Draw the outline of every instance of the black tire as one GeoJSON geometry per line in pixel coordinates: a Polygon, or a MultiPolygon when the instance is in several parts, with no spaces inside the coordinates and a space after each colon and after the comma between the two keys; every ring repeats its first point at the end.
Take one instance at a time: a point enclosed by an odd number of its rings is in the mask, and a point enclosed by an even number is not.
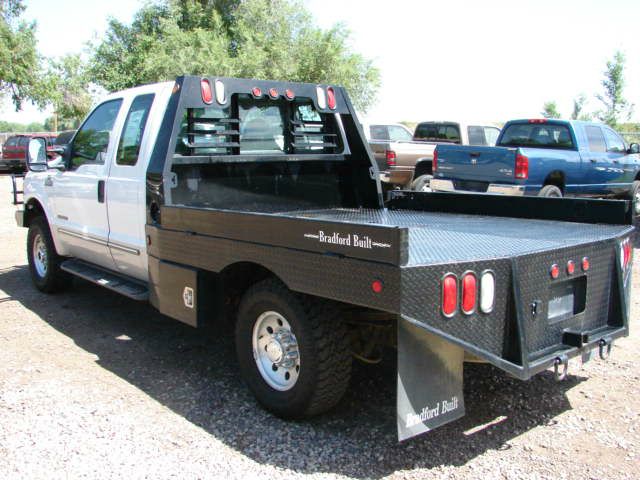
{"type": "Polygon", "coordinates": [[[243,295],[238,312],[235,341],[238,361],[241,374],[258,401],[264,408],[278,416],[287,419],[297,419],[321,414],[337,404],[344,394],[349,384],[352,360],[350,355],[347,331],[341,321],[339,309],[327,301],[294,293],[276,279],[268,279],[254,285],[243,295]],[[290,325],[297,342],[300,361],[297,380],[289,390],[278,390],[269,385],[261,374],[254,356],[252,340],[254,327],[261,314],[272,311],[282,315],[290,325]]]}
{"type": "Polygon", "coordinates": [[[640,215],[640,181],[633,181],[632,187],[630,191],[630,199],[632,204],[632,208],[633,216],[635,217],[640,215]]]}
{"type": "Polygon", "coordinates": [[[555,185],[546,185],[539,191],[538,196],[543,197],[554,197],[559,198],[563,197],[563,195],[561,189],[555,185]]]}
{"type": "Polygon", "coordinates": [[[433,178],[432,175],[425,174],[420,176],[413,181],[410,188],[414,191],[431,191],[424,188],[429,188],[430,180],[433,178]]]}
{"type": "Polygon", "coordinates": [[[27,238],[27,252],[29,268],[32,280],[35,286],[41,291],[47,293],[53,293],[62,290],[67,287],[70,282],[70,278],[68,274],[60,269],[60,264],[64,258],[57,254],[46,219],[40,216],[31,220],[27,238]],[[39,237],[41,239],[46,258],[43,262],[46,271],[43,274],[36,265],[36,261],[34,257],[34,244],[39,237]]]}

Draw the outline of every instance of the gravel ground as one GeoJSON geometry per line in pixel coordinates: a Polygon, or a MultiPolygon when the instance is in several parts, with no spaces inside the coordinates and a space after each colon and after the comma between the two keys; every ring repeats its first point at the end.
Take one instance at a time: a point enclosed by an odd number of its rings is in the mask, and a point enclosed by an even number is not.
{"type": "MultiPolygon", "coordinates": [[[[0,478],[229,478],[353,477],[368,478],[601,479],[637,478],[640,465],[640,371],[636,361],[640,353],[637,329],[640,294],[633,296],[632,337],[618,341],[608,362],[574,363],[569,380],[557,384],[549,371],[522,383],[487,365],[471,365],[465,368],[465,395],[467,414],[463,419],[398,445],[395,428],[395,382],[393,362],[377,367],[357,366],[349,393],[334,412],[312,421],[286,423],[261,410],[242,384],[235,363],[229,331],[197,331],[156,313],[153,309],[78,280],[71,291],[51,297],[38,293],[30,283],[24,250],[26,231],[15,227],[9,193],[10,179],[0,176],[0,447],[0,478]]],[[[640,267],[636,263],[634,280],[636,292],[640,267]]]]}

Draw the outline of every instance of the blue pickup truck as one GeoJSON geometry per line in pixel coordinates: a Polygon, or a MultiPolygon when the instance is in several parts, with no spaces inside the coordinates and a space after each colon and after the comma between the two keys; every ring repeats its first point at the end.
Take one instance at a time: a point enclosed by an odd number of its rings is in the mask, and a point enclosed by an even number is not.
{"type": "Polygon", "coordinates": [[[508,121],[503,128],[495,147],[462,146],[442,144],[437,147],[433,164],[433,178],[430,185],[433,191],[464,191],[483,192],[513,195],[535,195],[548,197],[579,196],[631,198],[633,202],[635,215],[640,213],[640,146],[636,144],[627,145],[620,135],[606,125],[590,122],[544,119],[508,121]]]}

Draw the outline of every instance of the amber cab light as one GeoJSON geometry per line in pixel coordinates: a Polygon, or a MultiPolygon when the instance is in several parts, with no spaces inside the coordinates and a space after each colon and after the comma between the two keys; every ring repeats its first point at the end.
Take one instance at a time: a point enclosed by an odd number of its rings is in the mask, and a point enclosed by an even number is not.
{"type": "Polygon", "coordinates": [[[447,274],[442,281],[442,312],[445,317],[451,317],[455,315],[458,305],[458,286],[457,277],[453,274],[447,274]]]}
{"type": "Polygon", "coordinates": [[[200,83],[201,85],[201,93],[202,99],[205,104],[211,104],[213,101],[213,94],[211,84],[209,80],[205,78],[202,78],[200,83]]]}
{"type": "Polygon", "coordinates": [[[462,312],[467,315],[471,314],[475,311],[477,298],[477,279],[475,273],[469,272],[462,277],[462,312]]]}

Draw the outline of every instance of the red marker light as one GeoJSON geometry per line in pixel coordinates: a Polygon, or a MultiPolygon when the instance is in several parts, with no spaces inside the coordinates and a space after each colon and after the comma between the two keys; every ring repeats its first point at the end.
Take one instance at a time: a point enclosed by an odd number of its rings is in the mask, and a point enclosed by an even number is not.
{"type": "Polygon", "coordinates": [[[590,262],[587,256],[582,259],[582,270],[584,271],[588,271],[590,268],[590,262]]]}
{"type": "Polygon", "coordinates": [[[531,119],[527,121],[531,124],[542,124],[547,123],[547,119],[543,119],[545,118],[541,119],[531,119]]]}
{"type": "Polygon", "coordinates": [[[278,97],[278,93],[277,89],[273,88],[272,87],[269,91],[269,96],[274,99],[276,99],[278,97]]]}
{"type": "Polygon", "coordinates": [[[251,92],[253,96],[257,98],[262,96],[262,92],[260,88],[258,87],[254,87],[251,92]]]}
{"type": "Polygon", "coordinates": [[[573,260],[569,260],[567,264],[567,272],[570,276],[571,275],[575,272],[575,263],[573,260]]]}
{"type": "Polygon", "coordinates": [[[474,273],[466,273],[462,279],[462,312],[467,315],[471,314],[475,311],[477,296],[477,281],[476,277],[474,273]]]}
{"type": "Polygon", "coordinates": [[[452,317],[456,313],[458,302],[458,298],[457,277],[452,274],[447,274],[442,281],[442,312],[445,317],[452,317]]]}
{"type": "Polygon", "coordinates": [[[201,94],[203,102],[207,104],[211,104],[213,100],[213,96],[211,84],[208,79],[204,78],[202,78],[200,84],[201,82],[201,94]]]}
{"type": "Polygon", "coordinates": [[[293,100],[295,97],[295,95],[293,91],[289,89],[286,89],[285,92],[285,97],[289,100],[293,100]]]}
{"type": "Polygon", "coordinates": [[[553,264],[551,267],[550,272],[551,276],[553,279],[557,279],[559,276],[560,270],[558,265],[557,264],[553,264]]]}
{"type": "Polygon", "coordinates": [[[432,166],[432,172],[435,172],[437,169],[438,158],[438,154],[437,147],[436,147],[433,153],[432,166]]]}
{"type": "Polygon", "coordinates": [[[378,280],[374,280],[371,285],[371,288],[373,292],[377,294],[382,292],[383,288],[383,284],[382,281],[378,280]]]}
{"type": "Polygon", "coordinates": [[[328,87],[327,90],[327,99],[328,107],[333,111],[336,107],[336,98],[334,90],[332,87],[328,87]]]}

